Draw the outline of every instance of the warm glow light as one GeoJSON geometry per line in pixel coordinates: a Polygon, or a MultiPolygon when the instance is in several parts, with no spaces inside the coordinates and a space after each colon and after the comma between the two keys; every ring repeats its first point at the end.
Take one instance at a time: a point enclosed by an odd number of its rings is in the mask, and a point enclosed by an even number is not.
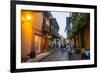
{"type": "Polygon", "coordinates": [[[51,38],[51,36],[48,36],[48,38],[51,38]]]}
{"type": "Polygon", "coordinates": [[[27,20],[31,20],[31,16],[29,15],[27,15],[26,18],[27,20]]]}
{"type": "Polygon", "coordinates": [[[24,23],[28,23],[26,22],[30,23],[33,23],[34,19],[33,17],[33,13],[30,11],[22,11],[22,15],[21,16],[23,24],[24,23]]]}
{"type": "Polygon", "coordinates": [[[36,36],[35,39],[36,43],[38,40],[38,36],[36,36]]]}

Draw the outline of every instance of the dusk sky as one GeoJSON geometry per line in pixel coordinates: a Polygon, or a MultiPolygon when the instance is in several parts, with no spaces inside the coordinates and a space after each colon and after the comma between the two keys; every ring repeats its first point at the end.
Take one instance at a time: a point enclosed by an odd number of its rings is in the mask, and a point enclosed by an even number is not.
{"type": "Polygon", "coordinates": [[[54,18],[56,18],[57,21],[60,28],[59,30],[59,34],[63,36],[65,39],[67,36],[67,34],[66,36],[67,32],[65,32],[66,22],[66,17],[69,17],[70,15],[70,13],[68,12],[51,12],[54,18]]]}

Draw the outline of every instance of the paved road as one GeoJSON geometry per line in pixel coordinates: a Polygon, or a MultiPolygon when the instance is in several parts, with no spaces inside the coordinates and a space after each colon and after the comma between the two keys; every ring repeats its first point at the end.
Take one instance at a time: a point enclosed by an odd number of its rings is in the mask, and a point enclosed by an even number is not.
{"type": "Polygon", "coordinates": [[[66,50],[62,52],[60,49],[57,49],[56,51],[45,58],[40,62],[53,61],[65,61],[69,59],[68,54],[68,52],[66,50]]]}

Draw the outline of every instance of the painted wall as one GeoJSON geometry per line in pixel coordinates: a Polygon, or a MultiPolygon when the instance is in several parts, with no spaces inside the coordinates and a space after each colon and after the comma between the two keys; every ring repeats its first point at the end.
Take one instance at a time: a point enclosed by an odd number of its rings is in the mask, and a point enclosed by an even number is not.
{"type": "Polygon", "coordinates": [[[33,23],[34,28],[40,30],[41,32],[42,28],[43,20],[43,16],[42,12],[33,12],[34,20],[34,25],[33,23]]]}
{"type": "Polygon", "coordinates": [[[22,45],[21,44],[22,49],[22,56],[25,57],[30,53],[33,47],[32,45],[34,45],[34,37],[36,36],[33,34],[37,32],[32,29],[36,29],[40,31],[41,31],[43,20],[43,16],[41,12],[37,12],[27,11],[22,11],[22,20],[21,29],[21,33],[22,37],[21,35],[22,41],[21,39],[22,43],[21,41],[22,45]]]}
{"type": "Polygon", "coordinates": [[[85,32],[85,48],[90,48],[90,33],[89,29],[86,29],[85,32]]]}
{"type": "Polygon", "coordinates": [[[21,18],[22,16],[22,20],[21,24],[22,22],[21,27],[21,45],[22,51],[21,49],[22,54],[21,52],[22,57],[25,57],[30,53],[31,49],[31,45],[32,31],[32,26],[33,20],[32,22],[33,18],[32,16],[33,16],[32,12],[26,11],[22,11],[21,15],[22,13],[21,18]]]}

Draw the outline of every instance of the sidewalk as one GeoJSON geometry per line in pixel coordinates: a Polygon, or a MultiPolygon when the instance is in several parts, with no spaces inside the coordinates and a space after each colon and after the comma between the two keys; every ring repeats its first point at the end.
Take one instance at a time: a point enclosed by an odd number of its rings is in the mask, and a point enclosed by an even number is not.
{"type": "Polygon", "coordinates": [[[78,53],[74,52],[71,57],[71,60],[81,60],[81,54],[76,54],[78,53]]]}
{"type": "Polygon", "coordinates": [[[54,49],[49,51],[38,55],[36,55],[36,57],[29,60],[26,62],[38,62],[45,58],[57,50],[56,48],[54,49]]]}

